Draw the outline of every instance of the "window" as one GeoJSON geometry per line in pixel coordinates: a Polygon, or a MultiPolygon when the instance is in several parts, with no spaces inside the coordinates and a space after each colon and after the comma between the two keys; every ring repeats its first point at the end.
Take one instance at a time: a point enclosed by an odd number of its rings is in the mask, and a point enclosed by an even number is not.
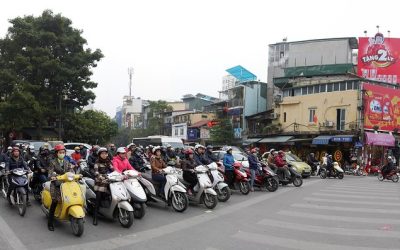
{"type": "Polygon", "coordinates": [[[348,82],[347,83],[347,88],[345,89],[350,90],[354,89],[353,88],[353,85],[352,87],[353,83],[354,82],[350,81],[348,82]]]}
{"type": "Polygon", "coordinates": [[[291,90],[284,90],[283,93],[283,97],[287,97],[291,95],[290,94],[291,90]]]}
{"type": "Polygon", "coordinates": [[[309,86],[308,89],[308,94],[313,94],[314,93],[313,89],[314,91],[314,86],[309,86]]]}
{"type": "Polygon", "coordinates": [[[338,131],[344,131],[345,129],[345,109],[337,109],[337,122],[336,126],[338,131]]]}
{"type": "Polygon", "coordinates": [[[320,91],[321,93],[326,92],[326,84],[322,84],[321,86],[320,84],[320,91]]]}
{"type": "Polygon", "coordinates": [[[341,84],[340,82],[340,91],[345,91],[346,89],[346,82],[342,82],[341,84]]]}
{"type": "Polygon", "coordinates": [[[184,134],[184,128],[180,128],[180,135],[183,136],[184,134]]]}
{"type": "Polygon", "coordinates": [[[283,119],[284,117],[284,122],[286,122],[287,117],[286,112],[284,112],[284,116],[283,119]]]}
{"type": "Polygon", "coordinates": [[[339,91],[340,85],[339,83],[334,83],[333,91],[334,90],[335,91],[339,91]]]}
{"type": "Polygon", "coordinates": [[[298,88],[294,89],[294,96],[300,96],[301,94],[301,88],[298,88]]]}
{"type": "Polygon", "coordinates": [[[301,88],[302,92],[302,95],[307,95],[307,87],[303,87],[301,88]]]}
{"type": "Polygon", "coordinates": [[[319,93],[320,91],[320,85],[315,85],[314,88],[314,93],[319,93]]]}
{"type": "Polygon", "coordinates": [[[309,123],[314,123],[315,113],[316,113],[316,109],[309,109],[309,123]]]}
{"type": "Polygon", "coordinates": [[[178,128],[175,128],[174,133],[175,136],[178,136],[178,128]]]}
{"type": "Polygon", "coordinates": [[[356,81],[352,83],[355,83],[353,85],[353,89],[359,89],[359,83],[360,82],[356,81]]]}
{"type": "Polygon", "coordinates": [[[333,84],[327,84],[327,92],[332,92],[333,90],[333,84]]]}

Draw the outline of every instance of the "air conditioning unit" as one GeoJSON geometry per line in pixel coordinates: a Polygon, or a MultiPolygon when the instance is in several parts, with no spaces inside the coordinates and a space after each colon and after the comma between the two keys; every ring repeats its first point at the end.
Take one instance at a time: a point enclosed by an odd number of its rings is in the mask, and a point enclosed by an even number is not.
{"type": "Polygon", "coordinates": [[[278,113],[273,113],[271,114],[270,115],[270,119],[276,119],[280,116],[279,115],[278,113]]]}
{"type": "Polygon", "coordinates": [[[276,103],[280,103],[284,100],[282,100],[282,95],[275,95],[274,98],[274,102],[276,103]]]}
{"type": "Polygon", "coordinates": [[[334,126],[334,122],[332,121],[325,121],[324,124],[325,127],[333,127],[334,126]]]}

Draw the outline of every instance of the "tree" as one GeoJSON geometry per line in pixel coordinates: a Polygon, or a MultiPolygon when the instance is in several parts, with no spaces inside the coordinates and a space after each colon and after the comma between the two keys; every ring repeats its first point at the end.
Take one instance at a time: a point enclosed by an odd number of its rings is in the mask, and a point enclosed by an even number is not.
{"type": "Polygon", "coordinates": [[[65,134],[63,140],[66,141],[71,141],[86,142],[91,144],[95,144],[104,145],[110,141],[110,139],[116,135],[118,131],[118,127],[117,123],[107,116],[107,114],[101,111],[88,110],[88,111],[74,113],[67,116],[65,122],[65,134]]]}
{"type": "Polygon", "coordinates": [[[231,145],[234,140],[233,128],[230,119],[224,118],[220,118],[222,119],[217,119],[217,125],[215,125],[211,128],[210,132],[211,140],[214,144],[218,144],[231,145]]]}
{"type": "Polygon", "coordinates": [[[5,38],[0,39],[0,113],[2,120],[1,126],[4,130],[32,126],[37,127],[40,134],[42,126],[53,124],[68,112],[72,112],[87,105],[95,99],[95,94],[90,90],[96,87],[97,83],[91,81],[92,70],[103,56],[100,50],[93,51],[87,47],[87,41],[81,36],[82,31],[72,27],[72,21],[58,14],[54,14],[49,10],[45,10],[40,17],[28,16],[20,17],[10,20],[11,25],[5,38]]]}
{"type": "Polygon", "coordinates": [[[165,101],[159,100],[157,101],[150,101],[149,103],[150,111],[148,115],[148,122],[146,131],[145,131],[147,135],[153,135],[160,134],[160,135],[164,134],[164,112],[173,111],[172,107],[165,101]]]}

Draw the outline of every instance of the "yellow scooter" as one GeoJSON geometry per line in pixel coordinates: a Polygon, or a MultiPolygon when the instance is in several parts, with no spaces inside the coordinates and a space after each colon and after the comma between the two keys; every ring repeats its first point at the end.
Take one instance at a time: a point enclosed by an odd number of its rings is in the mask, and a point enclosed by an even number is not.
{"type": "MultiPolygon", "coordinates": [[[[56,177],[58,181],[62,182],[60,187],[62,203],[58,203],[55,212],[55,219],[63,221],[70,220],[72,230],[74,235],[79,237],[83,234],[84,228],[84,221],[85,213],[83,208],[85,199],[84,197],[84,193],[81,186],[77,182],[82,176],[70,172],[64,174],[56,177]]],[[[52,202],[50,191],[50,180],[44,184],[44,188],[42,192],[42,205],[41,207],[44,213],[48,216],[50,207],[52,202]]]]}

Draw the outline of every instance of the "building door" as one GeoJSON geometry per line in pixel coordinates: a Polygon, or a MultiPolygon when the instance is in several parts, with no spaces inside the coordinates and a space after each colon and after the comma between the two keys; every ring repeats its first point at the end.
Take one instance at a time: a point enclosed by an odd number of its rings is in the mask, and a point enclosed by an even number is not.
{"type": "Polygon", "coordinates": [[[337,109],[337,117],[336,126],[338,131],[344,131],[345,129],[345,109],[337,109]]]}

